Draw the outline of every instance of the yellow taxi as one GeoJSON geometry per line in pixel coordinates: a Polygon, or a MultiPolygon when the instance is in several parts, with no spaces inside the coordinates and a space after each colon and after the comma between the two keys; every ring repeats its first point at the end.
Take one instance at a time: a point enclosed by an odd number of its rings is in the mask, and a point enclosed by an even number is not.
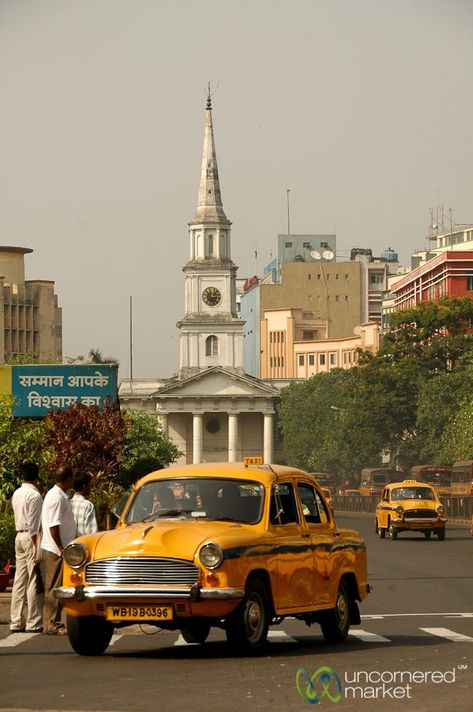
{"type": "Polygon", "coordinates": [[[64,549],[63,585],[54,591],[66,609],[68,637],[74,650],[81,655],[101,655],[109,645],[114,629],[140,622],[171,630],[179,630],[187,642],[204,643],[212,626],[224,628],[229,645],[246,652],[258,652],[264,647],[269,625],[281,623],[285,616],[295,616],[310,625],[318,622],[327,641],[338,642],[345,640],[351,624],[360,624],[359,604],[369,591],[365,542],[355,530],[338,529],[317,483],[305,471],[278,465],[246,466],[242,463],[212,463],[169,468],[149,474],[137,482],[123,510],[116,529],[78,538],[64,549]]]}
{"type": "Polygon", "coordinates": [[[385,487],[376,509],[376,515],[375,528],[380,538],[384,538],[387,532],[391,539],[396,539],[401,531],[414,531],[423,533],[426,539],[430,538],[432,533],[436,534],[440,540],[444,540],[447,520],[443,506],[434,487],[428,484],[414,480],[403,480],[405,481],[391,483],[385,487]]]}

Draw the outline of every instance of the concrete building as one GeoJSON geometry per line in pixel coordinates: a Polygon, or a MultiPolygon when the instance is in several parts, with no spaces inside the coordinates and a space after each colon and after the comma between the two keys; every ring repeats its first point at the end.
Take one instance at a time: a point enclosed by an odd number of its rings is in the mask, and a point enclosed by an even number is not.
{"type": "Polygon", "coordinates": [[[0,246],[0,289],[3,296],[3,307],[0,311],[0,363],[11,362],[16,359],[27,358],[35,362],[53,362],[60,363],[62,359],[62,310],[58,305],[58,298],[54,291],[54,281],[42,280],[25,280],[25,271],[24,256],[32,252],[31,248],[0,246]]]}
{"type": "Polygon", "coordinates": [[[185,276],[185,314],[178,324],[180,344],[179,375],[165,382],[153,381],[138,382],[122,381],[119,392],[122,404],[154,411],[159,414],[165,430],[183,454],[178,464],[228,460],[237,462],[246,456],[260,456],[266,462],[281,461],[274,411],[280,394],[276,388],[246,374],[243,367],[243,330],[245,323],[238,313],[237,268],[231,257],[231,223],[225,215],[221,195],[213,129],[210,96],[207,103],[203,151],[197,210],[189,225],[189,259],[183,269],[185,276]]]}

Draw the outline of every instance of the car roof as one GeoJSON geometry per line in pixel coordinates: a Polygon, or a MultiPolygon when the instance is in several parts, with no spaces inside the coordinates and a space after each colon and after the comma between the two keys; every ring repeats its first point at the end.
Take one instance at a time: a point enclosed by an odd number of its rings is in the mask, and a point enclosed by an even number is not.
{"type": "Polygon", "coordinates": [[[411,480],[407,479],[402,481],[390,483],[385,486],[391,489],[395,488],[410,487],[426,487],[431,489],[435,489],[428,483],[424,482],[415,480],[411,480]]]}
{"type": "Polygon", "coordinates": [[[304,470],[283,465],[270,464],[254,465],[246,465],[242,462],[231,463],[225,462],[213,462],[209,463],[191,464],[179,466],[173,466],[152,472],[139,480],[135,486],[141,486],[147,482],[159,479],[176,479],[184,477],[200,477],[256,480],[268,485],[279,480],[290,478],[295,476],[308,478],[310,482],[314,480],[304,470]]]}

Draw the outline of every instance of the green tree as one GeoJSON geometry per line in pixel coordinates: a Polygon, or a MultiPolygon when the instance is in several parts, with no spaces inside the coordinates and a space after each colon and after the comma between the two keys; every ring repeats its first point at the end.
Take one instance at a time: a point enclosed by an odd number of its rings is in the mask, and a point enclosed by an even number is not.
{"type": "Polygon", "coordinates": [[[66,362],[69,364],[74,364],[78,363],[87,364],[112,364],[119,365],[119,359],[113,356],[103,356],[101,350],[98,348],[90,348],[87,358],[83,355],[79,355],[74,357],[66,357],[66,362]]]}
{"type": "Polygon", "coordinates": [[[45,440],[46,430],[44,421],[37,419],[16,418],[12,415],[13,399],[11,395],[0,395],[0,496],[7,498],[11,496],[20,483],[18,472],[20,464],[27,461],[35,461],[43,472],[47,467],[53,456],[52,448],[48,446],[45,440]]]}
{"type": "Polygon", "coordinates": [[[182,453],[178,449],[171,440],[164,432],[157,415],[143,411],[130,409],[123,412],[127,424],[120,464],[122,472],[122,481],[124,485],[133,483],[138,478],[153,471],[166,467],[177,460],[182,453]]]}

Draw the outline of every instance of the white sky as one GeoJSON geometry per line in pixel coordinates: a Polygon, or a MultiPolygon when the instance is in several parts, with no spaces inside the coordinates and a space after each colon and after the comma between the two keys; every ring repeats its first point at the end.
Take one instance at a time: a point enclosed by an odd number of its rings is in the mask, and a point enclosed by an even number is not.
{"type": "Polygon", "coordinates": [[[129,296],[134,302],[134,376],[169,377],[178,369],[178,334],[175,324],[184,314],[184,281],[181,269],[188,258],[187,224],[195,212],[200,169],[207,81],[218,87],[213,99],[215,135],[224,208],[232,224],[232,250],[241,278],[255,273],[254,248],[258,248],[258,272],[276,251],[276,233],[287,231],[286,188],[290,189],[292,233],[336,232],[339,252],[361,245],[380,253],[391,245],[406,265],[413,250],[425,248],[430,208],[442,202],[457,223],[473,222],[472,188],[473,184],[473,2],[469,0],[0,0],[0,244],[32,247],[35,253],[25,258],[27,279],[54,279],[63,311],[64,355],[87,354],[90,346],[121,359],[120,376],[129,376],[129,296]]]}

